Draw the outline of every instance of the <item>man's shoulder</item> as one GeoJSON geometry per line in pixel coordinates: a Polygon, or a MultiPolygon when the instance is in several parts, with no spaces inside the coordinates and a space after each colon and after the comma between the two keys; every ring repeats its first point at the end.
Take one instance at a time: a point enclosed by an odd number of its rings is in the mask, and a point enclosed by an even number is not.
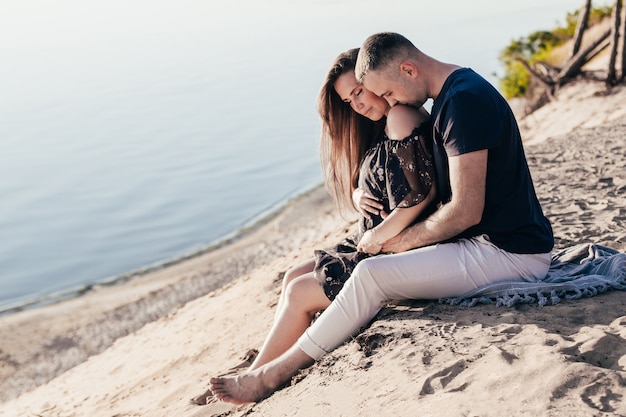
{"type": "Polygon", "coordinates": [[[476,112],[493,112],[500,113],[503,107],[505,100],[497,89],[488,81],[470,68],[461,68],[452,74],[446,89],[442,91],[442,95],[436,107],[436,110],[444,110],[447,115],[462,113],[472,114],[476,112]]]}
{"type": "Polygon", "coordinates": [[[467,67],[463,67],[453,72],[449,77],[447,85],[449,94],[476,93],[482,93],[486,89],[492,89],[493,87],[486,79],[472,69],[467,67]]]}

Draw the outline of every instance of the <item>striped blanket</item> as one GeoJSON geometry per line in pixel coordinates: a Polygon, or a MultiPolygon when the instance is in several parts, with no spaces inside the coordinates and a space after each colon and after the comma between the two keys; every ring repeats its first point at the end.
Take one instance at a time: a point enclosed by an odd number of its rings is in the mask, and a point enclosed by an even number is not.
{"type": "Polygon", "coordinates": [[[626,254],[609,247],[596,244],[580,244],[553,252],[550,269],[546,277],[541,281],[534,282],[516,281],[503,281],[483,286],[458,297],[439,299],[440,303],[470,307],[479,304],[495,304],[499,306],[511,306],[523,303],[537,303],[542,306],[558,304],[561,300],[572,300],[593,296],[608,290],[626,290],[626,254]]]}

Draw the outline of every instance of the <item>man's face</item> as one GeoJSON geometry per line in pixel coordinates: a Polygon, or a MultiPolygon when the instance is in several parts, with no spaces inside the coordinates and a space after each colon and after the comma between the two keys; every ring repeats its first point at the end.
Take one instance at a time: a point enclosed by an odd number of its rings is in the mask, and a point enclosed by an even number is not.
{"type": "Polygon", "coordinates": [[[391,76],[389,72],[379,71],[370,71],[365,76],[363,80],[363,85],[369,90],[380,97],[384,98],[392,106],[398,103],[420,107],[426,101],[426,97],[416,91],[417,85],[414,80],[409,79],[406,74],[398,71],[397,76],[391,76]]]}

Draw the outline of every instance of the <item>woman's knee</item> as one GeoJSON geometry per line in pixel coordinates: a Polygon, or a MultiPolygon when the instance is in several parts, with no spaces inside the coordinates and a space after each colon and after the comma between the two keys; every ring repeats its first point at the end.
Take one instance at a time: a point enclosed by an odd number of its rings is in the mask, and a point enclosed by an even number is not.
{"type": "Polygon", "coordinates": [[[282,281],[282,287],[286,289],[289,284],[290,283],[300,275],[297,275],[297,269],[295,268],[290,268],[284,275],[282,281]]]}
{"type": "Polygon", "coordinates": [[[286,289],[289,284],[296,279],[313,271],[314,264],[313,261],[309,261],[290,268],[285,273],[282,280],[282,288],[286,289]]]}
{"type": "Polygon", "coordinates": [[[323,289],[314,278],[305,275],[291,281],[286,285],[284,295],[287,305],[291,308],[300,309],[313,312],[316,312],[328,306],[330,302],[326,296],[323,289]]]}

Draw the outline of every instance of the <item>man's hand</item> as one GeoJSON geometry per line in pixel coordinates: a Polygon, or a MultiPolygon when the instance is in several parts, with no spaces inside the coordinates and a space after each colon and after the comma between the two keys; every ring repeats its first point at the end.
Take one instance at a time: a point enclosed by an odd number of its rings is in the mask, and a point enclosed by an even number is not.
{"type": "Polygon", "coordinates": [[[382,246],[381,251],[387,253],[395,253],[404,252],[414,248],[407,242],[405,238],[407,233],[407,228],[400,233],[384,242],[382,246]]]}
{"type": "Polygon", "coordinates": [[[382,251],[397,253],[438,243],[457,236],[470,227],[480,222],[483,213],[485,197],[488,150],[481,150],[448,158],[452,198],[426,219],[408,227],[394,237],[384,241],[382,251]]]}

